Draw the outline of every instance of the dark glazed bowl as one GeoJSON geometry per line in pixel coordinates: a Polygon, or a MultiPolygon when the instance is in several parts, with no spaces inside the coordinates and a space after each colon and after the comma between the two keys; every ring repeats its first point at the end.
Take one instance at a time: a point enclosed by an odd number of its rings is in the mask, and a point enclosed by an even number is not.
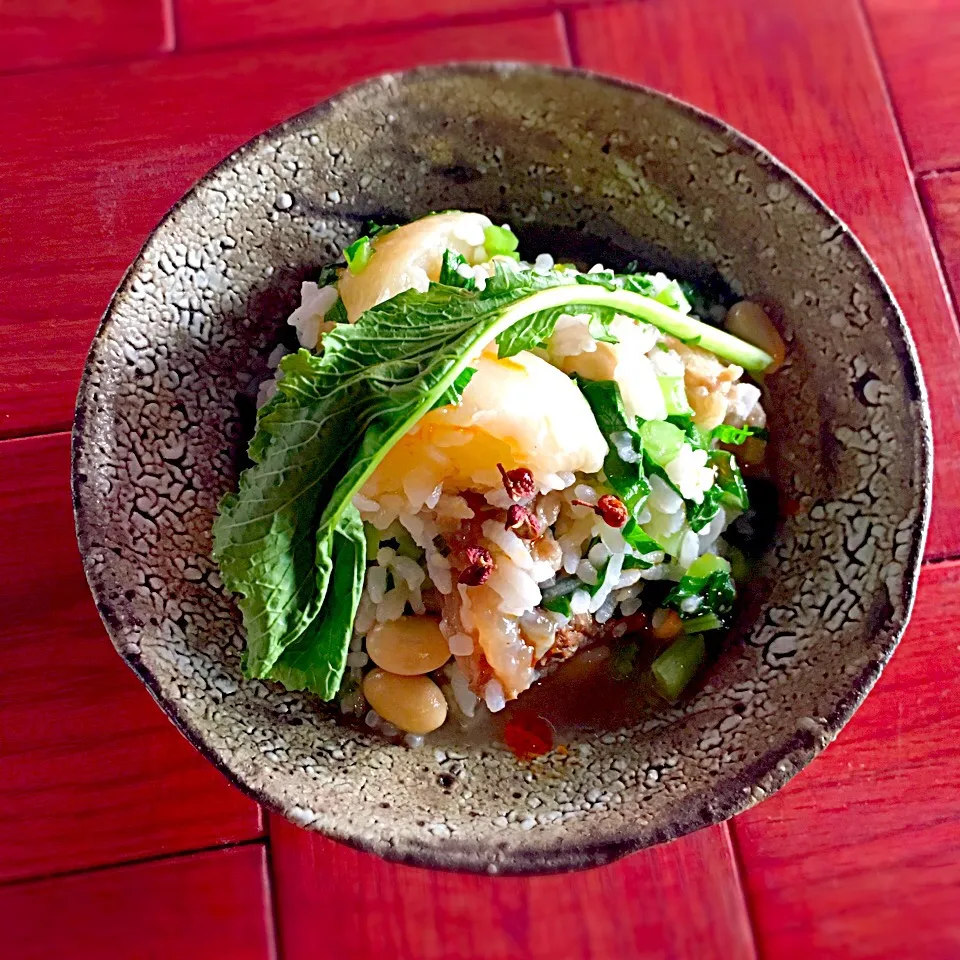
{"type": "Polygon", "coordinates": [[[910,613],[928,516],[932,451],[924,388],[905,322],[882,279],[852,234],[799,180],[756,145],[715,119],[652,91],[581,73],[508,65],[424,69],[366,82],[257,138],[219,165],[166,216],[127,273],[93,343],[81,387],[75,424],[73,478],[78,536],[89,582],[114,644],[186,736],[244,790],[301,825],[396,861],[493,873],[545,872],[594,866],[729,817],[776,791],[831,741],[865,696],[898,642],[910,613]],[[773,431],[780,437],[779,480],[796,504],[768,556],[766,586],[754,621],[714,667],[693,699],[638,726],[581,738],[527,765],[497,747],[467,748],[452,738],[418,751],[394,746],[339,725],[316,699],[240,676],[241,621],[209,558],[211,521],[219,496],[233,486],[250,425],[252,387],[296,300],[298,285],[352,241],[367,216],[396,221],[455,206],[514,223],[532,251],[577,242],[635,256],[690,276],[719,278],[735,292],[771,303],[789,345],[788,364],[770,382],[773,431]]]}

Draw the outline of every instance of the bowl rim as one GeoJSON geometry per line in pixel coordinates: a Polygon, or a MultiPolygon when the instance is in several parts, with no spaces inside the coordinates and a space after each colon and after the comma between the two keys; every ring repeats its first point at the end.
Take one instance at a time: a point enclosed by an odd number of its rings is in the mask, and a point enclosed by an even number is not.
{"type": "Polygon", "coordinates": [[[310,107],[254,135],[206,171],[176,200],[149,233],[113,292],[94,335],[80,381],[71,438],[71,487],[76,533],[86,579],[111,642],[180,733],[235,786],[269,812],[290,818],[282,804],[224,761],[189,717],[163,695],[159,682],[138,653],[121,650],[115,639],[117,624],[109,605],[100,601],[95,571],[84,550],[84,531],[98,524],[83,512],[78,465],[83,452],[89,410],[94,406],[90,389],[96,349],[107,332],[116,307],[155,236],[195,192],[228,166],[277,136],[304,127],[365,89],[460,74],[544,76],[588,80],[599,86],[623,90],[662,102],[720,136],[738,151],[760,161],[834,223],[868,267],[891,313],[889,335],[905,378],[917,399],[913,405],[920,451],[922,483],[917,488],[918,514],[911,531],[909,556],[904,565],[901,613],[889,623],[889,638],[880,656],[866,664],[831,711],[814,729],[797,730],[786,741],[770,748],[740,774],[716,780],[713,785],[676,804],[669,822],[655,829],[640,827],[617,840],[565,840],[538,848],[532,845],[497,852],[495,859],[484,857],[484,846],[475,842],[397,845],[372,841],[349,830],[329,828],[317,832],[346,845],[397,863],[453,871],[509,876],[553,874],[608,864],[639,850],[721,822],[748,809],[780,789],[830,744],[865,699],[901,640],[912,613],[932,507],[934,447],[928,396],[914,342],[903,313],[880,269],[846,222],[797,174],[762,145],[727,122],[679,98],[650,87],[582,68],[492,60],[442,63],[374,75],[352,83],[310,107]]]}

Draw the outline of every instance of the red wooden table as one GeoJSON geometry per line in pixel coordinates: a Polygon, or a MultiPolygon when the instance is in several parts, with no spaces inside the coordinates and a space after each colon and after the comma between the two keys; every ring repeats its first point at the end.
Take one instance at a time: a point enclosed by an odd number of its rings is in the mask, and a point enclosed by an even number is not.
{"type": "Polygon", "coordinates": [[[960,0],[644,0],[619,4],[501,0],[0,0],[0,597],[0,955],[4,958],[398,958],[608,958],[960,958],[960,336],[950,292],[960,297],[960,0]],[[937,445],[935,512],[913,624],[875,691],[827,753],[779,794],[732,822],[583,875],[528,880],[471,878],[388,865],[269,818],[231,787],[180,738],[109,646],[84,582],[73,536],[68,483],[69,429],[78,378],[89,341],[110,294],[150,228],[199,175],[251,135],[364,76],[422,63],[457,59],[522,59],[580,65],[665,89],[728,119],[793,166],[853,226],[890,281],[915,333],[931,393],[937,445]]]}

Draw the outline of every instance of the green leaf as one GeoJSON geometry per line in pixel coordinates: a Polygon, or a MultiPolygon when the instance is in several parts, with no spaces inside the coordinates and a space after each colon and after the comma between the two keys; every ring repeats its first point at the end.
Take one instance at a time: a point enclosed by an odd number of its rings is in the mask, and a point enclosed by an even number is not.
{"type": "Polygon", "coordinates": [[[653,562],[647,562],[644,558],[663,551],[662,545],[648,535],[637,523],[632,517],[621,530],[622,535],[627,543],[633,548],[637,555],[628,566],[626,559],[623,568],[627,569],[632,566],[639,566],[644,569],[652,566],[653,562]]]}
{"type": "Polygon", "coordinates": [[[358,511],[351,504],[344,512],[330,540],[318,544],[318,565],[328,566],[333,570],[330,585],[318,616],[296,641],[285,649],[269,673],[269,677],[281,683],[289,690],[307,689],[328,701],[337,694],[345,667],[353,625],[362,592],[366,566],[366,537],[358,511]]]}
{"type": "Polygon", "coordinates": [[[714,614],[722,620],[732,609],[736,594],[735,586],[730,575],[729,564],[721,558],[708,554],[696,559],[676,586],[670,591],[663,602],[663,606],[677,610],[683,620],[710,613],[714,614]],[[690,611],[684,611],[681,606],[682,602],[695,597],[698,601],[696,608],[690,611]]]}
{"type": "Polygon", "coordinates": [[[717,442],[732,445],[739,445],[746,441],[749,437],[754,436],[766,440],[769,435],[768,431],[762,428],[750,426],[737,427],[727,424],[721,424],[712,430],[711,439],[717,442]]]}
{"type": "Polygon", "coordinates": [[[624,407],[618,384],[613,381],[592,381],[577,378],[578,386],[589,404],[599,427],[608,445],[608,452],[604,460],[603,469],[610,486],[627,507],[632,517],[640,510],[649,495],[650,489],[643,471],[642,460],[643,447],[639,434],[631,426],[624,407]],[[616,446],[610,437],[615,434],[626,435],[631,438],[638,461],[633,463],[626,462],[618,455],[616,446]]]}
{"type": "Polygon", "coordinates": [[[590,312],[590,318],[588,322],[588,333],[595,341],[613,344],[619,343],[619,339],[611,333],[610,328],[617,315],[614,311],[595,308],[590,312]]]}
{"type": "Polygon", "coordinates": [[[470,290],[475,290],[477,286],[476,279],[472,276],[463,276],[457,269],[462,266],[467,266],[466,257],[448,248],[443,255],[439,280],[439,284],[470,290]]]}
{"type": "Polygon", "coordinates": [[[465,367],[457,376],[453,383],[442,393],[435,403],[433,409],[452,404],[459,404],[462,398],[463,392],[476,372],[476,368],[470,367],[465,367]]]}
{"type": "Polygon", "coordinates": [[[695,449],[710,449],[711,436],[709,432],[703,431],[695,424],[692,413],[669,415],[667,421],[682,430],[688,443],[695,449]]]}
{"type": "Polygon", "coordinates": [[[688,524],[693,531],[698,533],[711,522],[720,510],[720,504],[723,497],[723,489],[716,484],[705,492],[702,501],[698,504],[691,501],[686,501],[687,517],[688,524]]]}
{"type": "Polygon", "coordinates": [[[338,282],[339,278],[340,272],[346,265],[344,261],[340,261],[336,263],[326,265],[322,267],[316,281],[319,287],[324,287],[338,282]]]}
{"type": "Polygon", "coordinates": [[[740,469],[734,456],[730,452],[718,450],[711,452],[708,463],[717,469],[717,478],[715,487],[720,489],[723,503],[740,510],[746,510],[749,506],[749,496],[740,469]]]}

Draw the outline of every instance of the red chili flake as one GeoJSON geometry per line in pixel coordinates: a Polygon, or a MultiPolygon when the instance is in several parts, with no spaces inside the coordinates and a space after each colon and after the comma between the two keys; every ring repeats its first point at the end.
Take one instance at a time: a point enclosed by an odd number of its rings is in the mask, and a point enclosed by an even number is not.
{"type": "Polygon", "coordinates": [[[595,505],[585,501],[577,499],[571,500],[572,504],[588,507],[601,517],[608,526],[618,528],[624,526],[629,518],[629,514],[625,505],[618,497],[610,494],[602,495],[595,505]]]}
{"type": "Polygon", "coordinates": [[[461,572],[457,582],[469,586],[479,586],[488,580],[494,568],[494,561],[490,552],[485,548],[477,546],[471,546],[466,549],[465,554],[467,565],[461,572]]]}
{"type": "Polygon", "coordinates": [[[523,466],[506,472],[502,464],[498,463],[497,467],[501,475],[505,491],[512,500],[517,501],[524,498],[533,496],[536,491],[536,486],[532,472],[523,466]]]}
{"type": "Polygon", "coordinates": [[[540,715],[527,711],[516,711],[504,726],[504,742],[519,760],[529,760],[547,753],[553,748],[554,730],[548,721],[540,715]]]}
{"type": "Polygon", "coordinates": [[[541,534],[540,524],[536,516],[528,509],[518,504],[513,504],[508,508],[504,529],[511,530],[522,539],[534,541],[540,538],[541,534]]]}

